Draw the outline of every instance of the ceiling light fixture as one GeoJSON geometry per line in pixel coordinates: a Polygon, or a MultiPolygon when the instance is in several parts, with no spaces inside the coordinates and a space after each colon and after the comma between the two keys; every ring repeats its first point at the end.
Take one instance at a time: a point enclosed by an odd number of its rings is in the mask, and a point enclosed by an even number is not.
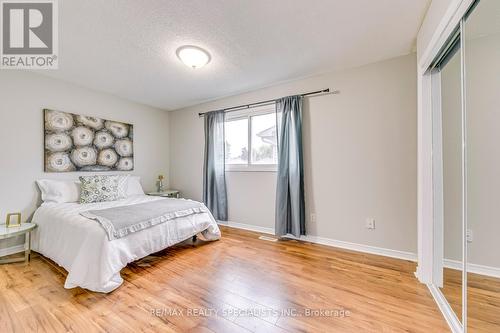
{"type": "Polygon", "coordinates": [[[211,58],[210,54],[205,50],[199,47],[191,45],[186,45],[177,49],[176,53],[178,58],[185,64],[189,67],[196,69],[200,68],[204,66],[210,62],[211,58]]]}

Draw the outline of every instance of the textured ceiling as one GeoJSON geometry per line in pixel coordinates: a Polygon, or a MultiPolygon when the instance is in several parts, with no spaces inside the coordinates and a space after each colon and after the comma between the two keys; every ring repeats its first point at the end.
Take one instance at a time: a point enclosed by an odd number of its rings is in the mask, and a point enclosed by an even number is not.
{"type": "Polygon", "coordinates": [[[352,67],[410,53],[429,0],[176,0],[59,0],[60,49],[59,71],[39,71],[44,74],[145,104],[170,110],[270,85],[279,82],[328,71],[352,67]],[[206,48],[212,55],[212,61],[204,68],[197,70],[189,69],[176,58],[175,52],[178,46],[192,44],[206,48]]]}

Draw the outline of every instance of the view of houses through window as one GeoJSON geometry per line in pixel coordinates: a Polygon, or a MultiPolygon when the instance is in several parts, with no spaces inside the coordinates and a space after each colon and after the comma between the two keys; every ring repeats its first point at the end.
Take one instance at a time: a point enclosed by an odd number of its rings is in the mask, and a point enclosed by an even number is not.
{"type": "Polygon", "coordinates": [[[276,165],[278,161],[276,125],[276,116],[273,105],[270,109],[268,105],[267,108],[263,108],[254,112],[239,115],[228,118],[225,123],[225,157],[227,165],[245,166],[258,165],[276,165]]]}

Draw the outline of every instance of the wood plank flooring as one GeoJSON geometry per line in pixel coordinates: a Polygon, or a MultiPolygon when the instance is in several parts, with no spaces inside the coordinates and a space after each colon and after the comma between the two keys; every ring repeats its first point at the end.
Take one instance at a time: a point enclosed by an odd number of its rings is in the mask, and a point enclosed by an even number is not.
{"type": "Polygon", "coordinates": [[[269,242],[258,239],[258,233],[222,227],[223,236],[220,241],[209,243],[188,241],[129,265],[122,272],[125,283],[111,294],[94,293],[78,288],[67,290],[63,288],[66,272],[42,256],[36,256],[30,264],[0,265],[0,332],[250,332],[449,332],[446,324],[426,287],[414,278],[415,263],[294,241],[269,242]]]}
{"type": "MultiPolygon", "coordinates": [[[[500,332],[500,279],[472,273],[468,273],[468,297],[468,333],[481,333],[500,332]]],[[[462,271],[446,268],[444,270],[444,287],[442,291],[444,295],[459,318],[461,318],[462,304],[462,271]]]]}

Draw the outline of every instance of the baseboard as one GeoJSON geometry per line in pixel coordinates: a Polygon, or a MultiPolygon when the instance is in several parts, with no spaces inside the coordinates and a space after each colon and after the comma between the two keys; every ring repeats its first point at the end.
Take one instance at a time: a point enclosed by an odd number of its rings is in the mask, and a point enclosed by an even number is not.
{"type": "Polygon", "coordinates": [[[291,235],[287,235],[286,237],[294,239],[306,241],[319,244],[350,250],[366,253],[378,255],[400,259],[412,261],[417,261],[417,257],[415,253],[408,252],[378,247],[356,243],[349,242],[331,239],[322,237],[314,236],[303,236],[299,238],[295,237],[291,235]]]}
{"type": "Polygon", "coordinates": [[[268,234],[274,234],[274,228],[270,228],[252,225],[239,223],[230,221],[216,221],[221,225],[236,228],[251,231],[263,233],[268,234]]]}
{"type": "MultiPolygon", "coordinates": [[[[331,239],[317,236],[302,236],[298,238],[291,235],[284,236],[287,238],[319,244],[329,246],[360,252],[378,255],[394,258],[412,261],[417,261],[417,255],[414,253],[366,245],[331,239]]],[[[270,228],[227,221],[229,222],[219,222],[219,224],[235,228],[269,234],[274,234],[274,228],[270,228]]]]}
{"type": "MultiPolygon", "coordinates": [[[[468,263],[467,268],[468,272],[491,277],[500,278],[500,268],[496,267],[481,265],[470,263],[468,263]]],[[[446,259],[443,261],[444,267],[457,270],[462,270],[462,262],[456,260],[446,259]]]]}
{"type": "Polygon", "coordinates": [[[0,257],[9,255],[25,251],[25,246],[24,244],[20,244],[18,245],[17,245],[5,248],[0,248],[0,257]]]}
{"type": "MultiPolygon", "coordinates": [[[[421,282],[420,270],[419,266],[417,263],[416,272],[415,270],[414,274],[418,281],[419,280],[421,283],[422,281],[421,282]]],[[[418,258],[417,261],[418,263],[418,258]]]]}
{"type": "Polygon", "coordinates": [[[444,317],[450,328],[453,333],[463,333],[463,328],[458,318],[441,292],[438,287],[432,284],[426,284],[429,290],[444,317]]]}

